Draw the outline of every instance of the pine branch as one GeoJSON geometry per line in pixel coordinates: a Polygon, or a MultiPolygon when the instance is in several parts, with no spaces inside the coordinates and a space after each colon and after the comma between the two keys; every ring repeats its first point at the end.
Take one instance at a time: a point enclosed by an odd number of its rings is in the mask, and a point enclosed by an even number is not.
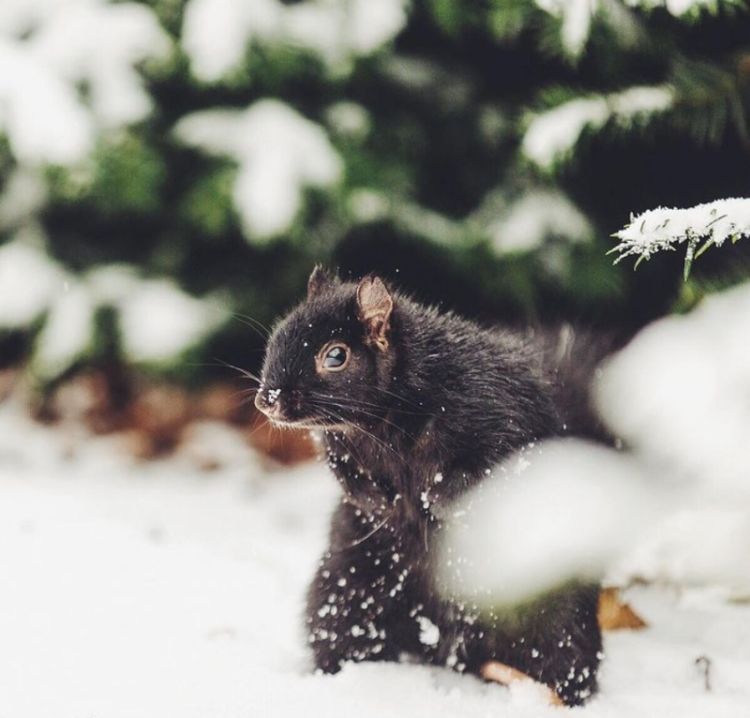
{"type": "Polygon", "coordinates": [[[564,54],[570,59],[577,59],[583,52],[588,41],[594,17],[599,9],[599,0],[534,0],[536,6],[555,19],[559,25],[559,40],[564,54]]]}
{"type": "Polygon", "coordinates": [[[615,264],[630,256],[638,257],[635,266],[660,251],[676,250],[677,245],[686,244],[686,252],[683,277],[688,278],[693,260],[712,246],[721,247],[728,239],[734,243],[742,237],[750,237],[750,198],[732,198],[707,203],[686,209],[656,208],[631,218],[630,224],[615,234],[621,242],[609,252],[618,254],[615,264]]]}
{"type": "Polygon", "coordinates": [[[744,92],[737,58],[722,63],[710,62],[685,58],[678,55],[673,62],[670,81],[675,90],[674,108],[669,117],[675,127],[688,132],[700,143],[718,143],[730,125],[745,144],[750,143],[747,128],[747,114],[743,100],[744,92]]]}
{"type": "Polygon", "coordinates": [[[575,96],[565,88],[551,88],[539,94],[538,100],[543,103],[559,98],[552,107],[530,115],[521,145],[521,153],[541,170],[552,171],[575,155],[576,146],[582,136],[608,129],[630,132],[644,129],[658,120],[691,135],[696,142],[718,144],[731,126],[743,143],[750,146],[742,85],[736,60],[723,64],[688,59],[678,55],[673,61],[668,81],[659,85],[635,86],[616,92],[575,96]]]}
{"type": "Polygon", "coordinates": [[[571,157],[580,137],[586,129],[596,131],[611,123],[623,129],[628,129],[650,118],[668,111],[674,103],[674,89],[668,85],[634,86],[619,92],[574,98],[549,110],[532,115],[521,144],[521,151],[525,157],[543,170],[552,170],[555,166],[571,157]]]}
{"type": "Polygon", "coordinates": [[[746,0],[625,0],[628,6],[649,11],[656,9],[663,9],[673,16],[688,20],[698,20],[704,13],[716,15],[723,10],[729,11],[746,9],[747,5],[746,0]]]}

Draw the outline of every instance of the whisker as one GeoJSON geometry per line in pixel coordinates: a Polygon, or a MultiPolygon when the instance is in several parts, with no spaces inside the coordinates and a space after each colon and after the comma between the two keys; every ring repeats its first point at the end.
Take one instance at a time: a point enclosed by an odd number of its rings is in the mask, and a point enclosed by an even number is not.
{"type": "Polygon", "coordinates": [[[238,402],[238,407],[244,407],[254,402],[254,395],[251,394],[242,398],[243,399],[238,402]]]}
{"type": "MultiPolygon", "coordinates": [[[[370,412],[359,406],[328,400],[326,405],[338,407],[340,409],[351,409],[371,418],[375,419],[392,427],[407,437],[413,440],[417,439],[402,427],[382,416],[378,414],[370,412]]],[[[311,403],[315,403],[316,399],[311,399],[311,403]]],[[[357,427],[361,429],[363,427],[357,427]]]]}
{"type": "Polygon", "coordinates": [[[370,538],[383,528],[391,517],[391,513],[387,513],[381,522],[376,525],[374,529],[373,529],[364,536],[356,540],[349,544],[346,548],[353,548],[361,544],[370,538]]]}
{"type": "MultiPolygon", "coordinates": [[[[393,453],[393,455],[401,459],[401,456],[394,447],[378,437],[373,433],[362,427],[354,424],[353,427],[365,435],[382,448],[393,453]]],[[[330,408],[337,405],[333,404],[316,404],[313,400],[311,403],[329,418],[346,423],[343,417],[332,411],[330,408]]],[[[394,428],[401,429],[394,424],[393,424],[394,428]]],[[[338,408],[347,408],[341,406],[338,408]]],[[[372,415],[375,418],[381,418],[372,415]]]]}
{"type": "MultiPolygon", "coordinates": [[[[347,397],[342,401],[345,401],[347,407],[354,408],[360,406],[369,407],[375,409],[385,409],[402,414],[417,416],[427,416],[431,412],[425,411],[416,412],[391,406],[385,407],[377,403],[355,398],[347,397]]],[[[326,399],[335,399],[335,397],[317,392],[311,391],[308,395],[326,399]]]]}
{"type": "Polygon", "coordinates": [[[417,403],[410,399],[399,394],[384,388],[375,386],[377,387],[373,387],[374,390],[383,393],[413,406],[419,408],[423,410],[423,406],[421,404],[417,403]]]}
{"type": "Polygon", "coordinates": [[[233,369],[237,371],[244,377],[251,380],[255,381],[259,384],[261,384],[261,380],[258,376],[247,370],[224,361],[219,359],[218,361],[223,365],[229,368],[233,369]]]}
{"type": "Polygon", "coordinates": [[[255,330],[263,339],[267,339],[271,333],[271,330],[259,320],[249,315],[237,312],[235,312],[231,316],[238,321],[255,330]]]}

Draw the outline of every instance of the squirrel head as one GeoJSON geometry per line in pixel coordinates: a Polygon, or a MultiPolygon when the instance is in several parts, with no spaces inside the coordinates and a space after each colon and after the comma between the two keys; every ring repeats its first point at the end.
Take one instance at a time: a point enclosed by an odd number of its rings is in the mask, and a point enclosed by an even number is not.
{"type": "Polygon", "coordinates": [[[343,430],[349,427],[370,425],[384,416],[393,401],[386,389],[397,353],[393,339],[397,312],[395,295],[378,276],[369,275],[356,282],[345,282],[317,265],[308,279],[306,299],[277,324],[269,339],[259,388],[255,402],[258,409],[279,425],[343,430]]]}

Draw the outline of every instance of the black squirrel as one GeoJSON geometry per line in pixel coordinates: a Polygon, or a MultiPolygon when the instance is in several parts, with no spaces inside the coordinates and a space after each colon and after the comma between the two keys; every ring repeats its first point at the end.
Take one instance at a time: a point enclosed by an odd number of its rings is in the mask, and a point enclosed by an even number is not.
{"type": "Polygon", "coordinates": [[[330,542],[308,591],[306,624],[317,669],[335,673],[345,661],[397,660],[403,655],[481,675],[488,662],[498,662],[549,686],[564,704],[579,705],[595,692],[602,645],[597,616],[598,586],[574,582],[523,607],[511,620],[450,598],[437,590],[434,570],[441,509],[481,480],[504,457],[536,440],[566,433],[601,437],[602,431],[583,397],[599,352],[574,352],[574,336],[568,332],[525,334],[485,328],[457,316],[420,305],[371,275],[356,283],[343,281],[317,267],[309,278],[307,298],[276,326],[269,341],[255,405],[277,424],[321,430],[327,462],[344,489],[332,519],[330,542]]]}

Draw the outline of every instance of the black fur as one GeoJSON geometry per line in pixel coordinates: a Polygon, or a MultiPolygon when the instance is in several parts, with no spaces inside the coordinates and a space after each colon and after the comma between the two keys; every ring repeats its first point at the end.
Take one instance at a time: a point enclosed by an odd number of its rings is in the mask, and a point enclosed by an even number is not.
{"type": "Polygon", "coordinates": [[[442,508],[477,482],[502,458],[533,441],[561,433],[600,434],[600,429],[580,397],[595,361],[576,361],[571,335],[523,335],[483,328],[450,314],[442,314],[388,289],[392,311],[384,298],[385,286],[368,277],[359,285],[336,280],[317,269],[309,281],[308,298],[278,325],[270,339],[256,404],[279,422],[322,428],[327,461],[345,491],[332,520],[330,543],[308,592],[307,628],[317,668],[335,673],[344,661],[397,660],[403,654],[476,674],[488,659],[504,662],[552,687],[567,705],[580,704],[595,691],[601,644],[597,615],[598,586],[572,584],[509,615],[486,614],[436,592],[434,564],[442,508]],[[316,354],[331,340],[344,342],[351,351],[347,368],[333,373],[316,370],[316,354]],[[420,629],[429,621],[439,629],[439,639],[434,646],[420,642],[420,629]],[[576,368],[569,386],[563,373],[567,365],[576,368]]]}

